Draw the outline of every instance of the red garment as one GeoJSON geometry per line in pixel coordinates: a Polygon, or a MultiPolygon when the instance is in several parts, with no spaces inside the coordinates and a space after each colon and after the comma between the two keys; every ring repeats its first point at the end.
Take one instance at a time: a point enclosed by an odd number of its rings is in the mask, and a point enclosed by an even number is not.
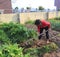
{"type": "Polygon", "coordinates": [[[50,27],[50,23],[44,20],[41,20],[42,25],[41,26],[39,25],[36,27],[38,28],[38,32],[40,32],[40,28],[44,28],[44,27],[48,26],[49,29],[50,27]]]}

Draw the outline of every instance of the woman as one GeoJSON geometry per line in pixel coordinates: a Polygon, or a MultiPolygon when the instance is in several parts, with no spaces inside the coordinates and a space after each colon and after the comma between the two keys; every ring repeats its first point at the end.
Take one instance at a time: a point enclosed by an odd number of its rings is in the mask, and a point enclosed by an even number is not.
{"type": "Polygon", "coordinates": [[[47,31],[45,32],[46,34],[47,43],[49,43],[49,33],[50,23],[44,20],[41,20],[37,19],[36,21],[35,19],[35,25],[37,26],[39,34],[40,34],[38,38],[41,39],[43,31],[43,30],[47,31]]]}

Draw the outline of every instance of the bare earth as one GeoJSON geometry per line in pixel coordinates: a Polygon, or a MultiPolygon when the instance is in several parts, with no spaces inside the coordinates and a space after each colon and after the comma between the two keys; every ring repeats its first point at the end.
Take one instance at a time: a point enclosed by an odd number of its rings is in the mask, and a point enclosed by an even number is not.
{"type": "MultiPolygon", "coordinates": [[[[57,52],[47,53],[42,56],[45,57],[60,57],[60,32],[52,30],[53,29],[49,29],[50,42],[54,42],[59,46],[59,50],[58,48],[57,52]]],[[[46,38],[45,35],[44,35],[41,40],[34,40],[35,42],[34,41],[34,46],[32,44],[32,47],[36,47],[39,46],[47,44],[46,42],[46,38]],[[38,45],[38,43],[39,43],[39,44],[38,45]]],[[[33,29],[37,31],[37,29],[35,25],[27,24],[26,23],[26,27],[29,28],[33,29]]],[[[43,32],[44,34],[46,33],[44,32],[43,32]]]]}

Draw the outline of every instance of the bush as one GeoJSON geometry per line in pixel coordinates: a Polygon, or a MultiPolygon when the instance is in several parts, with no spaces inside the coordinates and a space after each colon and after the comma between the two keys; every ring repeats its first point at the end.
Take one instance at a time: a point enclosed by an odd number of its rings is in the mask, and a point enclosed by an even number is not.
{"type": "Polygon", "coordinates": [[[60,21],[58,20],[49,20],[49,21],[51,24],[52,29],[60,31],[60,21]]]}
{"type": "Polygon", "coordinates": [[[23,48],[19,47],[21,48],[18,48],[18,44],[13,44],[15,45],[8,44],[10,45],[6,45],[0,46],[0,56],[3,57],[30,57],[30,54],[29,53],[25,54],[23,54],[23,48]]]}
{"type": "Polygon", "coordinates": [[[53,18],[56,20],[60,20],[60,17],[55,17],[57,18],[53,18]]]}
{"type": "Polygon", "coordinates": [[[29,39],[30,38],[35,38],[37,34],[36,31],[35,31],[32,29],[27,29],[24,25],[11,23],[7,24],[6,23],[1,25],[0,24],[0,29],[4,31],[10,40],[11,41],[13,42],[11,43],[19,42],[17,43],[23,42],[29,39]]]}
{"type": "Polygon", "coordinates": [[[3,30],[0,30],[0,44],[10,43],[10,41],[8,37],[3,30]]]}
{"type": "Polygon", "coordinates": [[[28,20],[30,21],[25,22],[25,24],[34,24],[34,21],[28,20]]]}

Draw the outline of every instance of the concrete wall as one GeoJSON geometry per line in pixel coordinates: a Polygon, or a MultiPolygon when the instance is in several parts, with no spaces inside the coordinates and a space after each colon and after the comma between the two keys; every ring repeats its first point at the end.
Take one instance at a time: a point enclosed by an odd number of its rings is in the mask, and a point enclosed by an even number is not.
{"type": "Polygon", "coordinates": [[[50,18],[60,17],[60,12],[49,12],[47,16],[47,12],[29,12],[31,13],[26,13],[14,14],[0,14],[0,23],[4,22],[5,23],[13,22],[17,23],[18,22],[23,24],[27,21],[32,20],[32,21],[38,19],[47,19],[48,16],[48,20],[50,18]]]}
{"type": "Polygon", "coordinates": [[[5,23],[14,22],[18,22],[18,18],[17,14],[0,14],[0,23],[3,23],[1,22],[5,23]]]}
{"type": "Polygon", "coordinates": [[[56,16],[56,12],[49,12],[49,14],[48,18],[50,19],[51,18],[55,18],[56,16]]]}
{"type": "Polygon", "coordinates": [[[60,17],[60,10],[58,13],[57,11],[57,16],[55,17],[60,17]]]}
{"type": "Polygon", "coordinates": [[[38,19],[45,19],[46,18],[45,14],[47,13],[45,12],[33,12],[29,13],[21,13],[20,16],[20,22],[23,23],[26,21],[33,20],[31,21],[38,19]]]}

